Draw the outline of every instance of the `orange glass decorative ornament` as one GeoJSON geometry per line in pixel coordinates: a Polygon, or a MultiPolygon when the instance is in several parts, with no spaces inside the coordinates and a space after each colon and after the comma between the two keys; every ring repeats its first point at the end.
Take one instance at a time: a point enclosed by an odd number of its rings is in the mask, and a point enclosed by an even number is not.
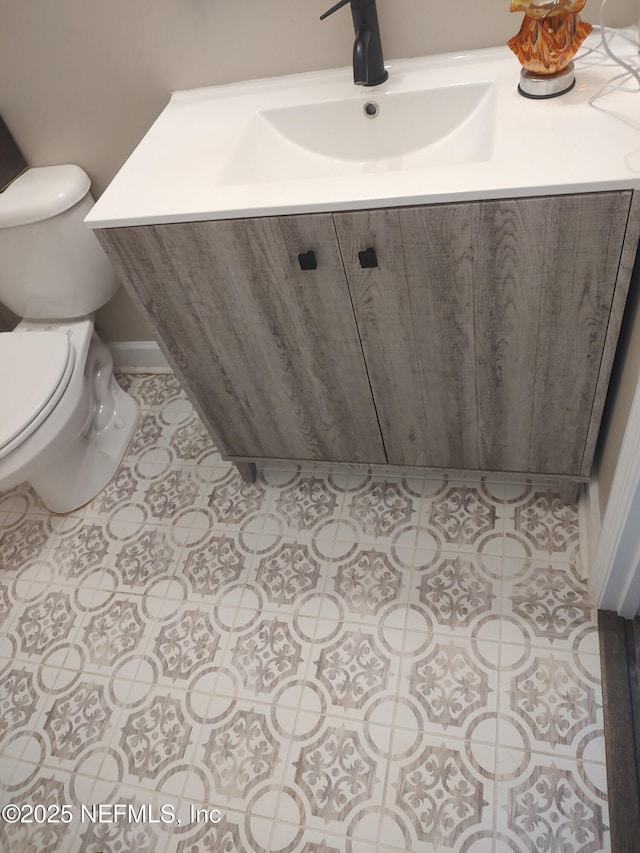
{"type": "Polygon", "coordinates": [[[524,12],[525,16],[518,34],[506,43],[519,59],[523,67],[519,89],[521,93],[531,97],[551,97],[567,91],[575,84],[572,60],[584,40],[592,30],[591,24],[582,21],[578,14],[584,7],[587,0],[512,0],[510,7],[511,12],[524,12]]]}

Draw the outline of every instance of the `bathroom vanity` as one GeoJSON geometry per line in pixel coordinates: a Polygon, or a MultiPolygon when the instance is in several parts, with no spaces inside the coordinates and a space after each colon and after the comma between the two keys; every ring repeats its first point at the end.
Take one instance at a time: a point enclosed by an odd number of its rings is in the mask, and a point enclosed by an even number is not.
{"type": "MultiPolygon", "coordinates": [[[[389,81],[374,96],[381,120],[391,113],[395,121],[376,126],[365,114],[372,94],[354,89],[346,72],[335,71],[177,94],[88,218],[123,282],[157,333],[159,343],[221,449],[249,479],[262,459],[283,459],[538,475],[575,485],[589,476],[640,232],[639,130],[586,103],[600,79],[594,70],[584,71],[582,88],[555,102],[527,102],[515,93],[517,70],[506,49],[391,64],[389,81]],[[345,147],[360,133],[363,156],[339,156],[340,139],[322,136],[322,125],[330,123],[335,109],[335,129],[347,124],[345,147]],[[547,156],[536,157],[530,141],[544,124],[555,126],[559,138],[547,156]],[[415,106],[441,107],[426,131],[430,141],[415,140],[415,106]],[[305,121],[315,104],[322,117],[317,131],[304,140],[305,121]],[[193,149],[182,152],[180,174],[167,177],[167,164],[180,145],[193,149]],[[245,178],[238,164],[252,151],[263,153],[249,162],[245,178]],[[211,163],[203,159],[203,140],[214,148],[211,163]],[[603,139],[610,150],[607,164],[598,159],[603,139]],[[205,173],[195,175],[196,153],[205,173]]],[[[634,104],[618,92],[608,106],[632,112],[634,104]]]]}

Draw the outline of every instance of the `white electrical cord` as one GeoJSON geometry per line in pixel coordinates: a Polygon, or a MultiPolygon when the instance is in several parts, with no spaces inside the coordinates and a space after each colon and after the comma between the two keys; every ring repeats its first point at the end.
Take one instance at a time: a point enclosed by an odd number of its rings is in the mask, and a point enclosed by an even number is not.
{"type": "Polygon", "coordinates": [[[583,53],[576,57],[577,60],[584,60],[591,54],[595,54],[601,58],[608,58],[625,70],[621,73],[616,75],[608,81],[589,98],[589,105],[593,103],[606,92],[612,90],[630,93],[640,93],[640,65],[634,66],[613,52],[608,42],[607,37],[609,33],[626,40],[633,44],[637,51],[640,51],[640,45],[637,40],[625,34],[607,27],[604,22],[604,14],[607,0],[602,0],[599,16],[600,43],[594,47],[586,47],[583,53]],[[631,80],[635,80],[635,85],[631,86],[627,85],[631,80]]]}

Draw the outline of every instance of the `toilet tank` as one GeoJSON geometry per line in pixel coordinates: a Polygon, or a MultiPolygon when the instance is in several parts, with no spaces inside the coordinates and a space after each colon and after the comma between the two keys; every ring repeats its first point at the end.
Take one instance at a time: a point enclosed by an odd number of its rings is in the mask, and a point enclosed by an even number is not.
{"type": "Polygon", "coordinates": [[[20,317],[31,319],[69,319],[94,312],[113,296],[119,285],[111,266],[96,238],[83,221],[94,202],[90,192],[90,179],[78,166],[67,165],[28,169],[0,194],[0,301],[20,317]]]}

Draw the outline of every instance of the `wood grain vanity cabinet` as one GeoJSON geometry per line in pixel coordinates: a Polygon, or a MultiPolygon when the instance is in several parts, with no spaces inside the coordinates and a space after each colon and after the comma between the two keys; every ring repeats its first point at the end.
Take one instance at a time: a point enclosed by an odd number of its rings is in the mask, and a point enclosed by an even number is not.
{"type": "Polygon", "coordinates": [[[638,198],[630,191],[609,192],[316,214],[111,228],[97,232],[121,277],[155,329],[164,350],[227,457],[239,463],[268,458],[376,463],[431,468],[531,473],[583,479],[589,475],[638,238],[638,198]]]}

